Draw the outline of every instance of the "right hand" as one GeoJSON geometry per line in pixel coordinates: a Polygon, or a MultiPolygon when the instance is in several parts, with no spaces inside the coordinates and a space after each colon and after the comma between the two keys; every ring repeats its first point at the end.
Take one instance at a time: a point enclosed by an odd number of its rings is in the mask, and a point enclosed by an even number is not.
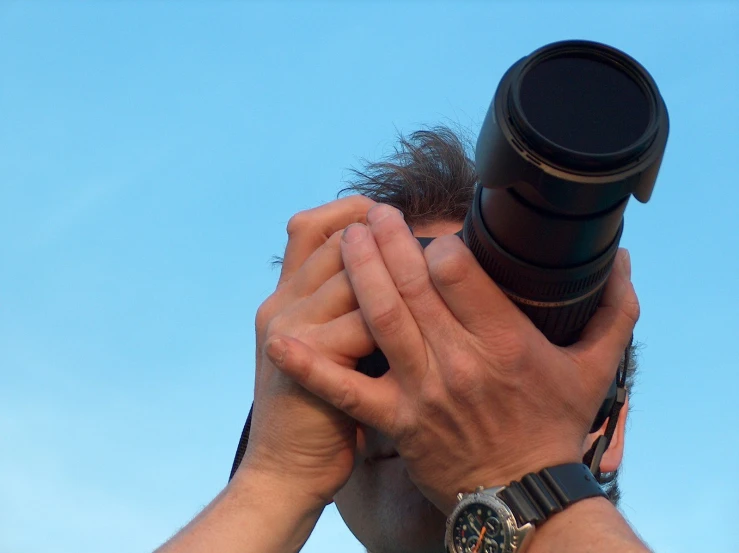
{"type": "Polygon", "coordinates": [[[368,354],[374,349],[374,342],[363,320],[343,264],[340,249],[340,233],[351,223],[366,222],[366,213],[376,203],[363,196],[350,196],[295,215],[288,224],[288,239],[280,277],[276,291],[261,304],[256,317],[256,373],[254,410],[248,447],[235,479],[247,474],[256,475],[291,486],[293,491],[305,492],[320,507],[331,502],[334,495],[345,483],[352,472],[357,434],[356,425],[350,417],[312,394],[276,368],[263,350],[270,336],[279,335],[298,338],[338,363],[353,370],[358,358],[368,354]]]}
{"type": "Polygon", "coordinates": [[[290,337],[286,361],[280,364],[281,370],[364,425],[372,427],[393,442],[414,485],[444,513],[452,512],[457,492],[482,486],[504,485],[545,467],[581,461],[585,439],[638,318],[639,309],[626,262],[616,263],[599,308],[577,343],[566,348],[553,345],[492,281],[457,235],[439,237],[423,250],[395,209],[378,205],[368,213],[369,229],[361,224],[348,227],[342,246],[343,258],[365,320],[392,370],[375,380],[355,371],[349,371],[290,337]]]}

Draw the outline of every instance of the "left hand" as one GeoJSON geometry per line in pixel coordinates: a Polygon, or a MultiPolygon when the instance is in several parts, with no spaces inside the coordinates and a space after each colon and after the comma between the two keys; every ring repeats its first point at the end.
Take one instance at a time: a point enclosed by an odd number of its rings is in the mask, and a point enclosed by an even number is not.
{"type": "Polygon", "coordinates": [[[295,215],[288,224],[288,240],[277,290],[260,305],[255,322],[257,350],[254,411],[248,447],[234,480],[260,479],[279,484],[278,488],[293,488],[291,508],[297,506],[298,494],[308,500],[302,504],[321,509],[345,483],[352,473],[357,439],[363,439],[353,419],[305,389],[276,369],[263,350],[272,336],[290,336],[301,341],[328,358],[351,369],[355,365],[353,356],[372,352],[373,341],[367,332],[350,283],[344,271],[340,250],[341,231],[350,223],[366,221],[366,214],[374,202],[360,195],[346,197],[295,215]]]}
{"type": "Polygon", "coordinates": [[[375,428],[393,439],[414,484],[447,515],[454,507],[456,493],[480,486],[504,485],[525,474],[548,466],[581,460],[583,443],[640,314],[625,252],[620,251],[599,308],[576,344],[565,348],[552,345],[490,279],[457,236],[438,237],[423,251],[397,211],[389,206],[376,206],[367,214],[368,226],[357,224],[348,227],[341,244],[344,263],[365,320],[377,344],[389,360],[391,371],[376,380],[337,364],[296,339],[284,338],[287,348],[279,368],[314,393],[361,422],[375,428]]]}

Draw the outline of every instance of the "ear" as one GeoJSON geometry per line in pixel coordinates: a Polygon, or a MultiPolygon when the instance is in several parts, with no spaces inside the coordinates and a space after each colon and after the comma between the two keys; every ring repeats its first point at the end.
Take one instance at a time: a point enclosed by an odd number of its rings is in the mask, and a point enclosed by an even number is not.
{"type": "MultiPolygon", "coordinates": [[[[629,399],[627,394],[626,400],[620,411],[616,428],[608,448],[601,459],[600,467],[601,473],[613,472],[618,469],[622,461],[624,448],[625,428],[628,413],[629,399]]],[[[587,453],[597,438],[605,433],[608,422],[607,419],[596,432],[589,434],[585,441],[583,449],[583,456],[587,453]]]]}

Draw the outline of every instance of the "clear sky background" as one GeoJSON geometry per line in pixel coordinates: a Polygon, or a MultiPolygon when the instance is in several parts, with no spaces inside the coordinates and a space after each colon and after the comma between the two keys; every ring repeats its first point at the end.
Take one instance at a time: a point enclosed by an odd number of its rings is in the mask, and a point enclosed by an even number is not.
{"type": "MultiPolygon", "coordinates": [[[[739,184],[736,167],[739,145],[739,7],[737,2],[395,2],[263,3],[241,2],[0,2],[0,553],[117,553],[152,550],[191,518],[225,485],[239,434],[252,398],[255,311],[277,280],[269,259],[285,247],[285,223],[293,213],[333,199],[352,166],[390,152],[397,131],[408,132],[441,122],[464,127],[475,137],[499,79],[510,64],[548,42],[570,38],[594,39],[621,48],[645,65],[657,81],[671,114],[671,136],[655,192],[648,205],[630,202],[623,245],[629,248],[643,313],[635,334],[642,343],[641,370],[630,419],[623,475],[623,512],[658,552],[736,551],[739,504],[737,414],[739,318],[739,184]]],[[[305,552],[362,552],[334,509],[327,509],[305,552]]]]}

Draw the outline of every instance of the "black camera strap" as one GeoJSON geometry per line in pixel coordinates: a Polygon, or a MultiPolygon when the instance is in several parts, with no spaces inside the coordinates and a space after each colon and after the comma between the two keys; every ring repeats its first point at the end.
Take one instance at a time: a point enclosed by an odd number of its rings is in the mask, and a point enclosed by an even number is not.
{"type": "Polygon", "coordinates": [[[615,477],[615,472],[602,474],[600,470],[600,463],[605,452],[608,448],[611,442],[616,429],[620,412],[626,401],[626,380],[629,369],[631,348],[633,344],[633,334],[624,353],[624,359],[622,368],[619,368],[616,378],[617,388],[616,398],[611,409],[604,434],[599,436],[585,455],[583,459],[583,463],[589,466],[590,470],[600,484],[605,484],[611,482],[615,477]]]}
{"type": "Polygon", "coordinates": [[[254,405],[252,404],[242,431],[237,448],[229,477],[229,481],[233,478],[245,454],[247,448],[251,426],[254,405]]]}
{"type": "MultiPolygon", "coordinates": [[[[617,392],[616,399],[612,407],[604,434],[598,437],[583,459],[583,463],[588,466],[600,484],[609,483],[614,477],[614,473],[601,474],[600,465],[603,455],[609,446],[616,428],[621,409],[625,403],[626,397],[625,385],[630,363],[630,352],[633,342],[633,335],[624,354],[623,368],[618,371],[617,378],[617,392]]],[[[247,448],[253,413],[253,404],[249,412],[243,428],[235,454],[230,474],[229,481],[232,479],[244,456],[247,448]]]]}
{"type": "MultiPolygon", "coordinates": [[[[385,373],[389,368],[388,362],[380,350],[378,348],[374,353],[360,360],[360,364],[364,365],[363,373],[373,376],[378,377],[385,373]]],[[[229,478],[229,482],[236,472],[245,454],[248,443],[253,413],[253,404],[252,404],[241,434],[233,462],[229,478]]],[[[423,248],[427,247],[434,239],[434,237],[416,237],[423,248]]],[[[463,239],[463,230],[459,230],[456,235],[463,239]]]]}

